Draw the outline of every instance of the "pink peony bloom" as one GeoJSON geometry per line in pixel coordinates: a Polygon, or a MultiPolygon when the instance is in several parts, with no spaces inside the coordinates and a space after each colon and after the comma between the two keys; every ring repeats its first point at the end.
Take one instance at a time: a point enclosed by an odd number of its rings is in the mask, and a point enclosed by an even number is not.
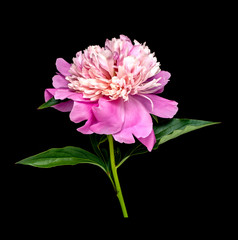
{"type": "Polygon", "coordinates": [[[69,100],[53,106],[57,109],[64,112],[70,112],[70,120],[77,123],[87,120],[85,124],[76,130],[84,134],[90,134],[94,133],[101,134],[112,135],[117,142],[130,144],[135,142],[134,136],[151,151],[155,143],[155,138],[152,119],[150,113],[162,118],[172,118],[177,112],[177,102],[166,99],[156,95],[163,92],[165,86],[168,82],[170,77],[170,73],[165,71],[161,71],[159,63],[148,47],[144,44],[142,45],[135,40],[134,45],[128,37],[121,35],[119,39],[106,40],[105,47],[95,46],[89,46],[86,50],[78,52],[71,65],[63,59],[59,57],[56,61],[56,66],[59,73],[53,77],[53,84],[54,88],[45,89],[45,98],[46,101],[53,97],[61,100],[67,99],[69,100]]]}

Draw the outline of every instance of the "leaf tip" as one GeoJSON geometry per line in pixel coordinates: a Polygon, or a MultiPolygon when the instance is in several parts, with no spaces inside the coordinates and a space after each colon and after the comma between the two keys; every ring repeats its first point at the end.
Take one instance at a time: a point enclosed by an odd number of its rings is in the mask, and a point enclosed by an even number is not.
{"type": "Polygon", "coordinates": [[[46,103],[44,103],[40,105],[37,109],[37,110],[41,110],[45,108],[46,108],[46,103]]]}
{"type": "Polygon", "coordinates": [[[222,122],[211,122],[210,126],[211,125],[222,124],[222,122]]]}
{"type": "Polygon", "coordinates": [[[22,162],[22,160],[15,162],[16,165],[20,164],[24,164],[22,162]]]}

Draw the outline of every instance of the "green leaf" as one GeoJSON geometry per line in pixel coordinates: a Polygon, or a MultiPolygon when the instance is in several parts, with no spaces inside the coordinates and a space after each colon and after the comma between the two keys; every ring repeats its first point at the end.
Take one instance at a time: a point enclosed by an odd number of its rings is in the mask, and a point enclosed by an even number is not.
{"type": "Polygon", "coordinates": [[[58,148],[53,148],[43,152],[30,157],[24,159],[16,163],[19,164],[28,165],[41,168],[49,168],[58,166],[69,165],[74,165],[82,163],[86,163],[91,164],[98,166],[104,170],[107,174],[107,168],[104,162],[99,158],[95,155],[79,147],[67,146],[68,147],[58,148]]]}
{"type": "Polygon", "coordinates": [[[98,157],[104,160],[105,162],[106,158],[104,154],[102,153],[104,152],[100,149],[100,145],[104,142],[107,141],[107,136],[105,135],[93,134],[88,135],[90,136],[90,141],[94,151],[98,157]]]}
{"type": "Polygon", "coordinates": [[[93,148],[94,151],[99,158],[103,161],[105,166],[106,172],[111,181],[114,187],[114,182],[111,176],[112,176],[111,168],[110,163],[110,158],[108,150],[105,148],[101,147],[101,144],[107,141],[107,137],[106,135],[92,134],[91,133],[90,138],[91,144],[93,148]]]}
{"type": "Polygon", "coordinates": [[[39,110],[47,108],[53,106],[62,102],[62,100],[57,100],[53,97],[50,99],[49,100],[38,107],[39,110]]]}
{"type": "MultiPolygon", "coordinates": [[[[170,140],[187,133],[204,127],[209,126],[216,124],[220,123],[219,122],[215,122],[199,120],[189,119],[183,119],[173,118],[175,119],[164,120],[160,121],[158,125],[154,125],[154,131],[156,139],[156,142],[154,146],[153,150],[157,149],[160,145],[170,140]]],[[[148,151],[145,146],[138,142],[135,144],[133,144],[132,148],[129,149],[120,162],[117,162],[117,167],[118,167],[130,157],[135,155],[142,154],[148,152],[148,151]]]]}
{"type": "Polygon", "coordinates": [[[159,122],[158,117],[155,115],[151,114],[152,120],[153,118],[158,125],[159,122]]]}
{"type": "Polygon", "coordinates": [[[173,119],[161,122],[158,126],[154,126],[154,131],[156,139],[156,143],[153,149],[157,149],[159,145],[160,145],[170,140],[187,133],[205,127],[217,124],[220,122],[214,122],[201,120],[187,119],[181,119],[175,118],[173,119]]]}
{"type": "Polygon", "coordinates": [[[123,164],[126,160],[132,156],[141,154],[146,153],[148,152],[147,148],[139,142],[138,141],[134,144],[133,144],[131,148],[130,147],[128,151],[127,151],[123,157],[124,158],[117,158],[115,159],[116,165],[117,168],[123,164]]]}

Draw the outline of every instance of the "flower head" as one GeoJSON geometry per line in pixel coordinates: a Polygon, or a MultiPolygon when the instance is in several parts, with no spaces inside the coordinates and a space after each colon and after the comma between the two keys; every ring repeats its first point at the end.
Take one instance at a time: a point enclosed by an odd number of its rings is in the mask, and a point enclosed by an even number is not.
{"type": "Polygon", "coordinates": [[[76,123],[86,120],[85,125],[77,129],[80,133],[89,134],[95,133],[100,134],[112,134],[115,140],[119,142],[130,143],[134,143],[136,138],[140,141],[151,151],[155,143],[155,139],[152,120],[150,114],[165,118],[172,118],[178,110],[176,102],[162,98],[156,95],[162,92],[170,77],[169,73],[160,69],[160,64],[155,56],[145,44],[141,44],[135,40],[134,45],[128,37],[121,35],[119,39],[106,40],[105,47],[95,46],[89,46],[86,50],[78,52],[71,65],[61,58],[57,59],[56,64],[59,73],[53,77],[53,89],[46,89],[45,96],[46,101],[53,97],[56,99],[70,99],[53,107],[61,111],[70,111],[70,119],[76,123]]]}

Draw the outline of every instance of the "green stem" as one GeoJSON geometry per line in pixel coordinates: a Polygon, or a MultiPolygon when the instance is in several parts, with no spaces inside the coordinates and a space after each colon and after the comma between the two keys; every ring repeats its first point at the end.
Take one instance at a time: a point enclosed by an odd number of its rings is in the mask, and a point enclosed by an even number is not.
{"type": "Polygon", "coordinates": [[[109,148],[110,152],[110,158],[112,174],[114,179],[116,191],[117,192],[117,196],[119,200],[121,207],[124,218],[128,218],[128,216],[124,200],[121,189],[118,177],[116,165],[115,167],[115,159],[114,152],[113,139],[112,135],[108,135],[109,148]]]}

